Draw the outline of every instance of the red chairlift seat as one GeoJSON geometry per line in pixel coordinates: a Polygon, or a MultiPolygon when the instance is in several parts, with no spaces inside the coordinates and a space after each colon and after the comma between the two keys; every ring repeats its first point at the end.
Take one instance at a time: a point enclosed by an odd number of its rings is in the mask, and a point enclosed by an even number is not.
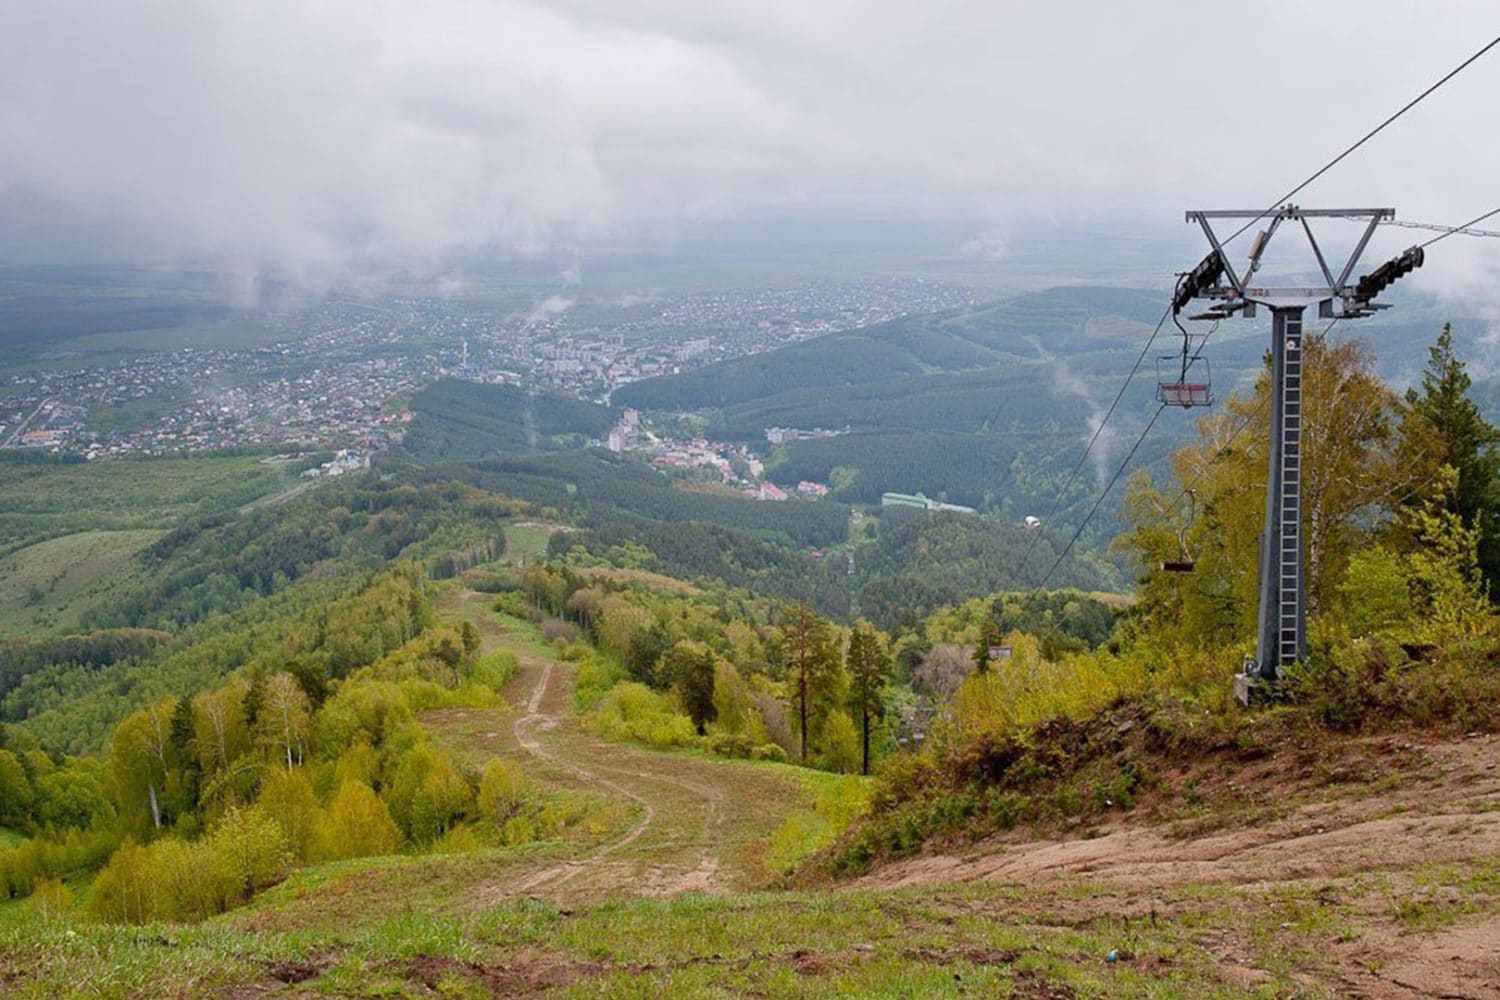
{"type": "Polygon", "coordinates": [[[1210,383],[1162,382],[1158,384],[1157,400],[1165,405],[1187,408],[1212,405],[1212,397],[1210,383]]]}
{"type": "Polygon", "coordinates": [[[1189,357],[1165,356],[1158,359],[1158,384],[1156,398],[1161,404],[1185,409],[1213,405],[1211,373],[1207,359],[1200,357],[1189,357]]]}

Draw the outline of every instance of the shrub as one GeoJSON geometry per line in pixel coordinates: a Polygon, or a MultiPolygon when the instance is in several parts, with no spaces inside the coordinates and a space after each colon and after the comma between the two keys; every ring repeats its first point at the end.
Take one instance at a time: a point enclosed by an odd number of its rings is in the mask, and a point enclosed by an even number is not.
{"type": "Polygon", "coordinates": [[[548,617],[542,622],[541,627],[543,638],[550,643],[560,640],[566,643],[572,643],[579,639],[581,633],[575,624],[560,619],[548,617]]]}
{"type": "Polygon", "coordinates": [[[498,651],[481,654],[476,658],[470,672],[469,679],[472,683],[498,691],[515,676],[519,669],[518,661],[515,655],[509,652],[498,651]]]}
{"type": "Polygon", "coordinates": [[[320,817],[314,841],[314,855],[319,861],[390,854],[398,851],[401,841],[401,833],[385,805],[368,785],[358,781],[345,780],[320,817]]]}
{"type": "Polygon", "coordinates": [[[713,733],[708,739],[707,744],[710,751],[717,755],[734,758],[749,758],[756,746],[750,737],[739,733],[727,732],[713,733]]]}
{"type": "Polygon", "coordinates": [[[230,809],[205,842],[213,858],[222,896],[221,909],[247,902],[253,894],[279,881],[284,877],[293,857],[293,852],[284,829],[261,807],[253,807],[246,809],[230,809]]]}
{"type": "Polygon", "coordinates": [[[45,926],[68,923],[74,910],[73,897],[66,885],[58,879],[44,878],[36,882],[31,896],[27,904],[27,917],[29,921],[45,926]]]}
{"type": "Polygon", "coordinates": [[[304,860],[310,855],[320,807],[304,768],[298,768],[288,771],[274,767],[265,774],[257,802],[259,809],[279,826],[294,857],[304,860]]]}
{"type": "Polygon", "coordinates": [[[828,714],[820,734],[816,763],[821,769],[847,774],[859,771],[861,762],[861,747],[859,734],[847,713],[836,710],[828,714]]]}
{"type": "Polygon", "coordinates": [[[586,719],[593,730],[608,739],[627,739],[642,742],[657,748],[681,747],[694,745],[698,739],[696,728],[688,717],[677,712],[666,697],[635,681],[623,681],[612,687],[586,719]]]}
{"type": "Polygon", "coordinates": [[[594,708],[613,687],[626,679],[628,675],[623,669],[603,657],[595,656],[579,661],[575,677],[575,707],[586,711],[594,708]]]}
{"type": "Polygon", "coordinates": [[[481,850],[482,846],[478,838],[468,825],[460,823],[451,828],[432,848],[433,853],[446,854],[473,854],[481,850]]]}
{"type": "Polygon", "coordinates": [[[40,878],[61,879],[96,868],[108,859],[119,843],[115,835],[103,830],[80,831],[72,830],[58,840],[30,839],[7,851],[0,851],[0,894],[21,897],[29,895],[40,878]]]}
{"type": "Polygon", "coordinates": [[[526,792],[524,777],[513,764],[498,758],[487,763],[481,779],[477,802],[480,815],[485,818],[502,821],[514,815],[524,803],[526,792]]]}
{"type": "Polygon", "coordinates": [[[790,760],[787,751],[777,743],[768,743],[752,747],[749,755],[752,760],[767,761],[779,763],[786,763],[790,760]]]}
{"type": "Polygon", "coordinates": [[[424,743],[419,743],[400,755],[386,795],[391,814],[414,842],[423,843],[436,839],[467,812],[473,800],[472,791],[449,755],[424,743]]]}
{"type": "Polygon", "coordinates": [[[254,807],[229,811],[210,836],[194,843],[170,836],[144,847],[130,843],[118,850],[94,881],[87,906],[94,915],[116,922],[197,921],[246,902],[253,894],[283,877],[291,853],[279,825],[254,807]]]}

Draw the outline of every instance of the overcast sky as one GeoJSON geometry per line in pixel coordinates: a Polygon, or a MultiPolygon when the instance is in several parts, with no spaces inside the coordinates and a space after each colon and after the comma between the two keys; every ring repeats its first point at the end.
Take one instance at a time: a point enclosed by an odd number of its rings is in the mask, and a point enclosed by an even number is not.
{"type": "MultiPolygon", "coordinates": [[[[1186,207],[1261,207],[1500,32],[1494,0],[1463,2],[1084,3],[796,0],[557,0],[547,5],[469,0],[0,0],[0,223],[114,228],[155,256],[212,257],[316,282],[399,264],[425,266],[452,252],[481,247],[549,254],[605,238],[660,237],[696,220],[845,216],[968,220],[995,241],[1042,224],[1169,227],[1186,207]]],[[[1304,205],[1395,205],[1403,218],[1456,223],[1500,203],[1500,47],[1299,198],[1304,205]]],[[[1448,285],[1496,283],[1494,241],[1454,241],[1448,285]]]]}

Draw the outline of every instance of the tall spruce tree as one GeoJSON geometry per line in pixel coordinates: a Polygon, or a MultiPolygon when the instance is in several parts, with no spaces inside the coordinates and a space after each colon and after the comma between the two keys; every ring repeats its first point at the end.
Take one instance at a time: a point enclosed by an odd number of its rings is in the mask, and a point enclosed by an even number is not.
{"type": "Polygon", "coordinates": [[[1461,518],[1465,526],[1478,532],[1480,568],[1492,599],[1500,598],[1500,520],[1500,453],[1500,430],[1487,422],[1468,395],[1472,381],[1454,351],[1451,324],[1445,324],[1430,352],[1420,389],[1410,389],[1406,398],[1413,415],[1428,425],[1441,452],[1441,461],[1458,471],[1458,484],[1449,501],[1451,511],[1461,518]]]}

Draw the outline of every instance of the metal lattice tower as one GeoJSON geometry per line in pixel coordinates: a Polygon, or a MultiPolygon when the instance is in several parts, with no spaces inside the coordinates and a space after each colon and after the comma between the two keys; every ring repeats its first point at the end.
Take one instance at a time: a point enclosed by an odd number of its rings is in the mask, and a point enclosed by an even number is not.
{"type": "Polygon", "coordinates": [[[1256,663],[1276,667],[1302,659],[1305,652],[1305,605],[1301,537],[1302,482],[1301,443],[1302,417],[1302,308],[1278,308],[1273,311],[1273,351],[1271,441],[1265,523],[1262,536],[1260,576],[1260,612],[1256,663]]]}
{"type": "Polygon", "coordinates": [[[1258,305],[1272,312],[1271,433],[1264,528],[1261,539],[1257,655],[1236,681],[1236,695],[1246,703],[1256,682],[1276,680],[1285,667],[1302,659],[1306,651],[1304,574],[1302,537],[1303,491],[1303,313],[1315,303],[1322,318],[1361,318],[1387,306],[1372,302],[1375,295],[1422,262],[1422,251],[1415,247],[1352,284],[1349,280],[1378,224],[1394,219],[1393,208],[1305,210],[1290,204],[1272,211],[1189,211],[1186,220],[1200,225],[1213,250],[1183,281],[1173,302],[1177,311],[1193,298],[1214,299],[1215,305],[1192,319],[1221,319],[1235,315],[1254,317],[1258,305]],[[1283,222],[1300,222],[1326,282],[1323,286],[1292,288],[1250,286],[1270,240],[1283,222]],[[1349,219],[1366,222],[1362,236],[1337,276],[1330,268],[1307,220],[1314,218],[1349,219]],[[1211,224],[1213,219],[1267,220],[1267,228],[1255,236],[1244,272],[1237,274],[1211,224]]]}

